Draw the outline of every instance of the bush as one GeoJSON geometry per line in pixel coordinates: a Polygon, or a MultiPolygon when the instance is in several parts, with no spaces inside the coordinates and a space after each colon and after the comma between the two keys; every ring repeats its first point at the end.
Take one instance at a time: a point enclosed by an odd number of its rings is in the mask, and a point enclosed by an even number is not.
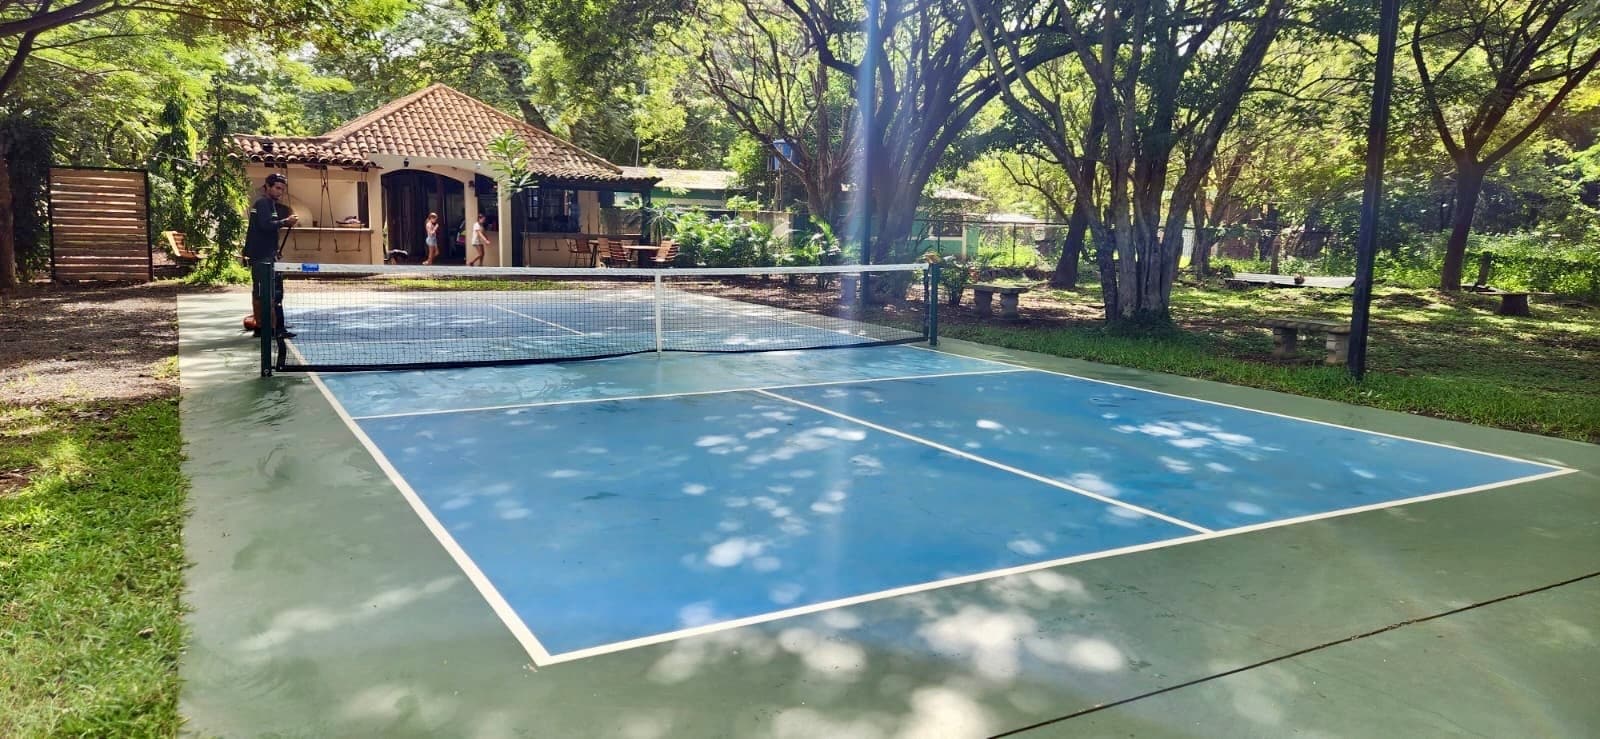
{"type": "Polygon", "coordinates": [[[710,218],[702,211],[690,210],[665,217],[680,250],[678,266],[736,267],[776,266],[779,250],[772,235],[772,227],[738,218],[710,218]]]}
{"type": "Polygon", "coordinates": [[[939,283],[949,306],[958,306],[965,288],[976,279],[977,266],[961,255],[942,255],[935,251],[929,251],[924,256],[924,260],[931,263],[936,262],[941,265],[939,283]]]}
{"type": "MultiPolygon", "coordinates": [[[[1489,284],[1500,289],[1551,292],[1600,301],[1600,241],[1580,245],[1553,234],[1531,232],[1505,235],[1474,235],[1470,236],[1463,268],[1464,282],[1476,280],[1479,256],[1487,252],[1493,255],[1493,266],[1489,284]]],[[[1419,290],[1438,287],[1448,237],[1447,233],[1434,233],[1393,249],[1380,249],[1374,264],[1375,281],[1419,290]]],[[[1315,261],[1285,256],[1280,262],[1280,274],[1315,274],[1354,275],[1355,259],[1352,249],[1333,250],[1315,261]]],[[[1265,260],[1215,258],[1212,267],[1220,272],[1225,268],[1238,272],[1267,272],[1271,265],[1265,260]]]]}
{"type": "MultiPolygon", "coordinates": [[[[1475,235],[1470,237],[1463,267],[1463,280],[1469,283],[1476,280],[1480,256],[1485,253],[1493,254],[1489,285],[1503,289],[1549,292],[1600,300],[1600,244],[1577,245],[1539,232],[1504,235],[1475,235]]],[[[1429,236],[1410,246],[1391,252],[1380,252],[1375,261],[1375,277],[1385,283],[1421,289],[1438,287],[1448,235],[1441,233],[1429,236]]]]}
{"type": "Polygon", "coordinates": [[[1034,245],[1019,243],[1015,245],[997,245],[983,244],[978,248],[977,260],[991,269],[1002,270],[1014,270],[1045,269],[1054,266],[1047,263],[1034,245]]]}
{"type": "Polygon", "coordinates": [[[182,277],[182,283],[193,285],[250,284],[252,279],[250,268],[224,253],[213,251],[192,270],[182,277]]]}

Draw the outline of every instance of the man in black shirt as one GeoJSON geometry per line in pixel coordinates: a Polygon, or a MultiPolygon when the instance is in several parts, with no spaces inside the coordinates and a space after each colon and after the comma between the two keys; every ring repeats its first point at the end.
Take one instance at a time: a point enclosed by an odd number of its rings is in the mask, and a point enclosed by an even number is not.
{"type": "Polygon", "coordinates": [[[263,196],[255,200],[250,212],[244,250],[246,257],[250,263],[254,280],[253,313],[259,327],[268,296],[268,284],[276,286],[271,291],[274,326],[277,337],[288,338],[294,335],[285,329],[282,306],[283,291],[273,278],[272,266],[277,257],[279,229],[294,227],[299,217],[291,212],[281,215],[277,205],[287,192],[287,181],[283,174],[273,172],[266,177],[263,196]]]}

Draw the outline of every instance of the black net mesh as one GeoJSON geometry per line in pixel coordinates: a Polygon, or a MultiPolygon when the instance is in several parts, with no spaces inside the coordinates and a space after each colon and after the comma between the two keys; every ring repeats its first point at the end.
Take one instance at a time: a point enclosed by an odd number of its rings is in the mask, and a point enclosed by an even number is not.
{"type": "Polygon", "coordinates": [[[922,264],[863,267],[649,270],[411,267],[279,264],[276,271],[284,289],[284,314],[290,336],[277,357],[277,369],[327,371],[474,366],[598,358],[653,351],[740,352],[849,347],[925,340],[929,327],[926,272],[922,264]]]}

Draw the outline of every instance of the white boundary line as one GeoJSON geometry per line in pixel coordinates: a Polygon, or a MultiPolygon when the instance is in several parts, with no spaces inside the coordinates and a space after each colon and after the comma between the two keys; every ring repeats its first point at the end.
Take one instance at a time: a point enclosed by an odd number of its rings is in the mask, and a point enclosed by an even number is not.
{"type": "MultiPolygon", "coordinates": [[[[951,356],[958,356],[1010,367],[1054,375],[1146,393],[1241,410],[1253,413],[1326,426],[1366,434],[1413,442],[1498,458],[1506,460],[1572,472],[1577,470],[1559,465],[1536,461],[1439,442],[1349,426],[1341,424],[1196,397],[1156,390],[1017,363],[967,355],[914,344],[904,344],[910,348],[951,356]]],[[[1247,388],[1267,392],[1273,392],[1256,388],[1247,388]]]]}
{"type": "Polygon", "coordinates": [[[999,369],[886,377],[850,379],[809,383],[803,383],[697,391],[562,400],[480,407],[430,410],[354,416],[354,420],[365,420],[458,413],[470,413],[604,402],[670,398],[782,389],[825,386],[972,375],[984,375],[1018,373],[1025,371],[1018,369],[999,369]]]}
{"type": "Polygon", "coordinates": [[[552,657],[492,583],[436,517],[379,448],[364,432],[323,382],[318,373],[310,373],[311,379],[327,401],[408,502],[415,513],[469,579],[492,609],[523,647],[536,666],[548,664],[552,657]]]}
{"type": "MultiPolygon", "coordinates": [[[[1197,534],[911,585],[640,638],[556,654],[549,653],[368,436],[342,406],[316,373],[310,373],[313,383],[405,497],[413,509],[517,639],[536,667],[541,667],[840,608],[901,596],[1128,554],[1164,548],[1456,496],[1565,475],[1577,470],[1430,442],[1211,401],[1201,402],[1396,438],[1550,467],[1552,471],[1495,483],[1216,531],[1201,529],[1197,534]]],[[[1184,399],[1199,399],[992,360],[966,356],[1015,369],[922,376],[929,377],[1037,371],[1184,399]]],[[[777,399],[807,407],[916,441],[911,436],[758,389],[753,390],[777,399]]],[[[994,463],[930,442],[922,443],[988,464],[994,463]]],[[[1131,508],[1138,508],[1074,489],[1087,496],[1131,508]]],[[[1045,483],[1071,490],[1067,485],[1045,478],[1045,483]]],[[[842,384],[862,381],[850,380],[815,384],[842,384]]],[[[1178,521],[1154,513],[1161,520],[1178,521]]]]}
{"type": "Polygon", "coordinates": [[[1522,483],[1567,474],[1561,470],[1498,483],[1344,509],[1216,531],[1196,534],[955,577],[822,602],[814,604],[583,649],[549,655],[547,664],[555,664],[749,626],[814,613],[912,594],[1101,559],[1229,537],[1236,535],[1283,527],[1465,494],[1502,486],[1522,483]]]}
{"type": "Polygon", "coordinates": [[[764,390],[755,390],[757,393],[818,412],[936,449],[940,451],[1039,482],[1111,505],[1125,509],[1200,533],[1213,533],[1210,529],[1145,508],[1092,492],[1086,489],[1023,470],[926,439],[809,403],[764,390]]]}
{"type": "Polygon", "coordinates": [[[547,658],[550,664],[565,662],[744,627],[778,620],[958,585],[978,582],[1081,562],[1161,548],[1211,538],[1212,534],[1197,534],[1077,555],[1040,562],[943,579],[848,597],[752,616],[551,655],[547,658]]]}

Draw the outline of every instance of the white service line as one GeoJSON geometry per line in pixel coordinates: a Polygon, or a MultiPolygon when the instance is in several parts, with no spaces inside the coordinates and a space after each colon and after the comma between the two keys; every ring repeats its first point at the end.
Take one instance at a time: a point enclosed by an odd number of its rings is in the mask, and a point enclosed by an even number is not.
{"type": "Polygon", "coordinates": [[[764,623],[964,584],[973,583],[1088,561],[1166,547],[1213,538],[1217,534],[1196,534],[1089,553],[972,574],[952,577],[771,612],[577,650],[549,655],[540,665],[560,663],[764,623]]]}
{"type": "Polygon", "coordinates": [[[401,493],[416,514],[476,588],[491,608],[521,644],[536,666],[549,663],[552,657],[486,576],[431,511],[374,442],[364,432],[324,383],[318,373],[310,373],[310,377],[330,405],[401,493]]]}
{"type": "Polygon", "coordinates": [[[1210,529],[1148,509],[1093,492],[1086,489],[1017,468],[930,440],[851,416],[820,406],[764,390],[753,391],[784,402],[803,407],[921,444],[949,454],[973,461],[1019,476],[1049,485],[1117,507],[1170,523],[1200,533],[1213,533],[1210,529]]]}
{"type": "Polygon", "coordinates": [[[491,306],[515,315],[542,323],[582,336],[584,332],[573,329],[563,325],[513,310],[500,305],[491,306]]]}
{"type": "Polygon", "coordinates": [[[1260,414],[1367,434],[1488,456],[1521,463],[1536,465],[1567,472],[1574,472],[1578,470],[1559,465],[1524,459],[1502,454],[1394,434],[1276,412],[1146,388],[1058,371],[1029,366],[1018,363],[965,355],[907,343],[907,347],[948,356],[957,356],[1014,368],[1049,374],[1156,395],[1169,397],[1260,414]]]}
{"type": "Polygon", "coordinates": [[[632,395],[549,401],[480,407],[415,411],[359,416],[353,417],[357,420],[479,412],[606,402],[685,397],[768,390],[828,386],[846,384],[881,382],[961,376],[1017,373],[1025,370],[1008,369],[985,370],[885,377],[875,377],[804,383],[668,393],[632,395]]]}

